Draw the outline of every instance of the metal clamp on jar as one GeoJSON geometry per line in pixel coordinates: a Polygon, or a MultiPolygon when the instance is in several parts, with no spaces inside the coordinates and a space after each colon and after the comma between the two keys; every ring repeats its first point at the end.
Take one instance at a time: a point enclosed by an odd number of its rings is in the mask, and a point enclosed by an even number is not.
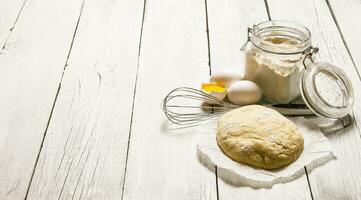
{"type": "Polygon", "coordinates": [[[334,119],[339,119],[342,123],[343,127],[350,125],[352,120],[349,114],[352,110],[354,95],[351,83],[344,72],[340,68],[328,63],[313,62],[312,55],[318,52],[318,47],[311,47],[311,33],[305,26],[289,21],[267,21],[255,25],[251,28],[248,28],[248,39],[241,49],[245,54],[245,79],[255,82],[261,89],[265,99],[274,103],[289,103],[301,96],[307,107],[313,111],[318,116],[334,119]]]}

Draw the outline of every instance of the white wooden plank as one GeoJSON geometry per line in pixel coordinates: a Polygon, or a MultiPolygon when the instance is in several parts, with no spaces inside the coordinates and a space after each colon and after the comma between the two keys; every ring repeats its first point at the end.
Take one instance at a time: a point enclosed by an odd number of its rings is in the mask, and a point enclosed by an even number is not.
{"type": "Polygon", "coordinates": [[[152,199],[156,200],[167,199],[216,199],[216,179],[215,174],[202,165],[198,160],[196,150],[197,134],[194,129],[170,129],[160,107],[161,100],[168,92],[176,87],[185,86],[199,87],[201,80],[209,75],[205,12],[204,1],[185,0],[181,1],[177,0],[153,0],[147,2],[141,51],[140,64],[131,137],[130,138],[130,146],[125,184],[124,199],[152,199]]]}
{"type": "Polygon", "coordinates": [[[1,1],[0,2],[0,11],[1,15],[0,20],[0,52],[2,52],[3,45],[4,45],[9,35],[9,34],[13,28],[20,13],[24,4],[25,0],[3,0],[1,1]]]}
{"type": "Polygon", "coordinates": [[[248,200],[256,200],[260,199],[265,200],[275,200],[275,199],[279,200],[290,199],[290,200],[297,199],[311,199],[310,192],[307,185],[307,179],[306,181],[306,185],[303,183],[307,176],[303,175],[303,176],[296,180],[291,182],[285,183],[281,183],[274,185],[271,189],[265,188],[255,189],[248,186],[242,185],[233,185],[225,182],[221,179],[219,179],[219,195],[221,200],[243,199],[248,200]]]}
{"type": "Polygon", "coordinates": [[[233,0],[225,2],[214,0],[207,0],[209,33],[210,43],[211,67],[213,73],[219,71],[226,70],[235,71],[243,74],[244,68],[243,54],[240,49],[247,39],[247,28],[260,22],[268,20],[268,16],[266,10],[265,5],[263,0],[257,0],[250,2],[243,0],[239,1],[233,0]]]}
{"type": "MultiPolygon", "coordinates": [[[[357,102],[354,107],[354,112],[356,120],[356,124],[349,128],[332,134],[327,135],[331,142],[338,159],[314,170],[309,175],[313,194],[315,199],[358,199],[361,195],[361,184],[358,177],[361,177],[361,170],[360,166],[361,160],[361,144],[360,131],[356,125],[360,123],[361,110],[360,106],[357,102]]],[[[295,21],[303,24],[310,28],[313,35],[314,44],[320,48],[320,51],[317,60],[327,61],[336,65],[340,66],[344,69],[351,80],[355,88],[356,102],[361,98],[361,91],[358,89],[360,85],[360,81],[352,62],[342,41],[341,37],[333,20],[330,12],[325,1],[321,0],[294,1],[280,0],[269,1],[269,6],[272,19],[286,19],[295,21]]]]}
{"type": "Polygon", "coordinates": [[[7,42],[6,52],[0,54],[0,91],[1,95],[0,102],[0,143],[0,199],[24,199],[39,151],[62,73],[78,18],[81,5],[81,0],[72,1],[56,0],[52,1],[42,0],[33,0],[27,2],[18,21],[7,42]]]}
{"type": "Polygon", "coordinates": [[[87,0],[84,6],[71,53],[61,86],[60,92],[55,106],[37,168],[33,179],[28,198],[34,199],[120,199],[122,194],[123,176],[125,167],[129,130],[133,99],[133,93],[137,68],[138,50],[141,29],[143,10],[143,0],[102,1],[94,0],[87,0]]]}
{"type": "MultiPolygon", "coordinates": [[[[244,64],[242,52],[239,51],[241,47],[247,39],[247,27],[249,27],[260,22],[268,20],[265,4],[263,0],[251,1],[253,2],[234,0],[229,1],[207,0],[210,43],[210,47],[212,66],[212,73],[221,70],[237,71],[243,73],[244,69],[244,64]]],[[[306,175],[302,175],[301,177],[291,182],[284,184],[278,184],[269,189],[258,189],[256,190],[246,186],[234,186],[225,182],[220,178],[218,178],[219,194],[220,199],[305,199],[311,199],[311,198],[306,175]]],[[[218,172],[219,177],[223,176],[220,170],[218,172]]]]}
{"type": "Polygon", "coordinates": [[[344,39],[355,63],[358,70],[360,77],[361,71],[361,55],[360,57],[361,49],[361,36],[360,38],[361,32],[361,1],[357,0],[348,0],[342,1],[332,0],[328,0],[329,3],[334,14],[334,16],[342,33],[344,39]]]}

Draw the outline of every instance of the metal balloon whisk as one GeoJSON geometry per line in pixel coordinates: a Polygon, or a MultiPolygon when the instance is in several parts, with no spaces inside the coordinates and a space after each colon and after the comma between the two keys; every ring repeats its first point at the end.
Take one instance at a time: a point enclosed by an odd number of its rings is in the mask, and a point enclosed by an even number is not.
{"type": "MultiPolygon", "coordinates": [[[[200,90],[187,87],[181,87],[173,90],[164,98],[162,108],[167,118],[173,123],[180,125],[193,125],[209,119],[217,117],[229,111],[241,107],[234,104],[220,100],[215,97],[200,90]]],[[[285,116],[303,116],[316,117],[315,113],[304,104],[263,104],[263,106],[273,109],[285,116]]],[[[337,130],[348,127],[352,121],[352,117],[349,115],[336,120],[337,124],[332,126],[333,130],[337,130]]]]}
{"type": "Polygon", "coordinates": [[[164,98],[162,107],[165,114],[168,119],[172,122],[179,125],[191,125],[219,116],[232,109],[238,108],[239,106],[220,100],[213,96],[202,91],[195,89],[187,87],[181,87],[173,90],[164,98]]]}
{"type": "MultiPolygon", "coordinates": [[[[240,106],[227,102],[220,100],[213,96],[202,91],[193,88],[185,87],[181,87],[173,90],[164,98],[162,108],[167,118],[172,122],[179,125],[192,125],[221,115],[233,109],[239,108],[240,106]]],[[[277,111],[281,114],[285,116],[315,116],[315,113],[311,110],[304,104],[275,104],[268,103],[260,105],[273,109],[277,111]]]]}

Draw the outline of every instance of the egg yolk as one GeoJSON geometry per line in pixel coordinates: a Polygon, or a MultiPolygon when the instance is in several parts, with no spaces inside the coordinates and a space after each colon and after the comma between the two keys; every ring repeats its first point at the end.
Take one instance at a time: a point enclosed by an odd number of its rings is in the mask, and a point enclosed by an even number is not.
{"type": "Polygon", "coordinates": [[[226,88],[222,86],[218,85],[215,83],[203,83],[202,86],[202,90],[209,93],[210,92],[224,92],[226,88]]]}

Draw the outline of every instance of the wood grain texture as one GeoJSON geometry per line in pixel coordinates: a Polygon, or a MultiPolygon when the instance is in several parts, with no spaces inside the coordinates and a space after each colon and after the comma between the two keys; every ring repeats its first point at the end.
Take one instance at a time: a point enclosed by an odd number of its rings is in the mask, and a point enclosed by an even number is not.
{"type": "Polygon", "coordinates": [[[332,11],[337,22],[341,32],[343,36],[344,41],[346,44],[350,52],[353,59],[358,70],[359,76],[361,76],[361,55],[360,57],[361,49],[361,25],[360,27],[361,21],[361,1],[357,0],[348,0],[342,1],[332,0],[328,0],[332,11]]]}
{"type": "Polygon", "coordinates": [[[268,20],[268,18],[264,2],[263,0],[257,0],[250,2],[243,0],[240,1],[232,0],[225,2],[214,0],[207,0],[210,47],[211,63],[212,73],[225,70],[233,71],[244,74],[244,56],[240,49],[247,40],[247,28],[260,22],[268,20]]]}
{"type": "Polygon", "coordinates": [[[0,91],[1,95],[0,102],[0,152],[0,199],[23,199],[27,191],[51,111],[63,70],[79,14],[81,0],[72,1],[56,0],[52,1],[40,0],[33,0],[27,2],[18,21],[7,42],[6,51],[0,54],[0,91]]]}
{"type": "Polygon", "coordinates": [[[181,1],[177,0],[154,0],[147,1],[141,50],[139,74],[137,87],[128,161],[124,193],[124,199],[152,199],[156,200],[181,199],[208,199],[216,199],[216,178],[213,172],[214,168],[210,166],[211,172],[198,161],[196,148],[197,134],[196,129],[181,129],[171,126],[162,112],[160,105],[162,98],[169,92],[176,87],[186,86],[199,87],[202,79],[207,78],[209,74],[205,10],[204,1],[185,0],[181,1]]]}
{"type": "MultiPolygon", "coordinates": [[[[225,2],[216,0],[207,0],[210,47],[212,66],[212,73],[225,70],[228,71],[234,71],[243,74],[244,68],[243,54],[239,51],[241,47],[247,39],[247,27],[252,27],[253,24],[268,20],[268,18],[265,5],[263,0],[258,0],[250,2],[246,1],[233,0],[225,2]]],[[[224,172],[218,170],[219,192],[219,198],[224,200],[233,199],[311,199],[311,197],[307,181],[306,175],[303,175],[299,178],[291,182],[284,184],[278,184],[269,189],[256,189],[246,186],[236,186],[228,183],[222,179],[224,172]],[[284,193],[286,189],[288,192],[284,193]]]]}
{"type": "MultiPolygon", "coordinates": [[[[357,199],[361,197],[361,184],[358,177],[361,177],[361,170],[360,166],[361,160],[361,144],[360,131],[358,125],[361,121],[361,111],[360,104],[356,103],[354,109],[355,123],[347,129],[327,135],[333,146],[337,159],[321,167],[315,169],[309,173],[310,180],[313,193],[315,199],[357,199]]],[[[361,95],[359,88],[361,84],[358,76],[351,60],[344,45],[341,37],[333,20],[330,12],[325,1],[321,0],[294,1],[280,0],[275,1],[269,1],[269,6],[272,19],[285,19],[295,21],[305,25],[310,29],[313,35],[313,44],[319,47],[320,51],[317,57],[316,61],[327,61],[343,68],[355,87],[356,102],[360,101],[361,95]]]]}
{"type": "Polygon", "coordinates": [[[121,199],[129,131],[138,58],[138,49],[141,30],[143,10],[143,0],[102,1],[94,0],[87,0],[85,3],[66,70],[65,71],[57,101],[53,113],[29,193],[28,199],[121,199]]]}
{"type": "Polygon", "coordinates": [[[0,21],[0,53],[4,51],[2,48],[3,48],[10,33],[14,27],[15,24],[26,0],[3,0],[1,1],[0,2],[0,16],[1,14],[0,21]]]}

